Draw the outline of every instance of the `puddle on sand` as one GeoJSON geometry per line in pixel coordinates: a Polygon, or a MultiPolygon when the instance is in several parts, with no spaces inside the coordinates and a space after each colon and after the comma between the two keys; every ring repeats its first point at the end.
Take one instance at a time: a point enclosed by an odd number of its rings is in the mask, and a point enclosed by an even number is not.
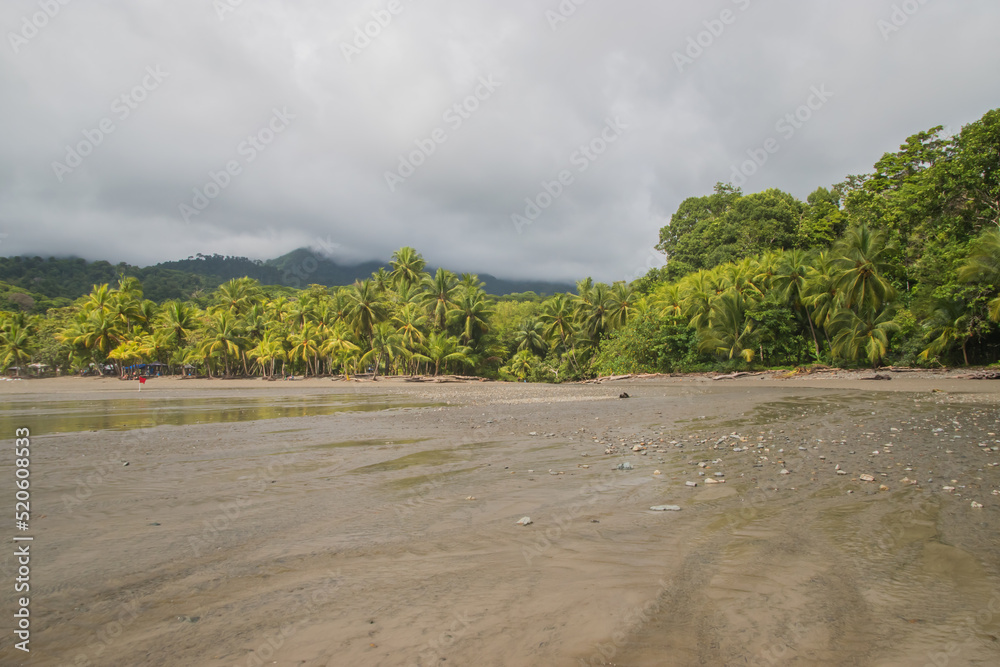
{"type": "Polygon", "coordinates": [[[494,446],[500,443],[492,442],[469,443],[453,449],[437,449],[418,452],[383,462],[354,469],[352,473],[366,473],[399,470],[419,465],[440,465],[455,461],[469,461],[471,456],[469,451],[494,446]]]}
{"type": "Polygon", "coordinates": [[[13,432],[14,427],[29,427],[34,435],[105,430],[121,431],[159,426],[242,422],[280,418],[318,416],[353,411],[377,411],[390,409],[428,407],[435,405],[431,403],[396,402],[384,397],[295,396],[289,397],[156,398],[98,399],[91,401],[46,401],[31,403],[0,403],[0,432],[13,432]]]}

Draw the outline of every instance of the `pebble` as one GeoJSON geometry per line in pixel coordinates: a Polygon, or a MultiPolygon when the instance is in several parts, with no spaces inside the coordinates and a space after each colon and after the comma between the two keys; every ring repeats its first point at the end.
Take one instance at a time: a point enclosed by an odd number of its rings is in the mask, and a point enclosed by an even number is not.
{"type": "Polygon", "coordinates": [[[516,523],[519,525],[526,526],[532,524],[533,522],[530,518],[530,517],[525,516],[516,523]]]}
{"type": "Polygon", "coordinates": [[[633,468],[632,464],[629,462],[623,462],[617,466],[617,470],[625,471],[632,470],[633,468]]]}
{"type": "Polygon", "coordinates": [[[476,500],[476,497],[474,496],[469,496],[465,499],[468,501],[472,501],[476,500]]]}
{"type": "Polygon", "coordinates": [[[787,475],[791,474],[789,470],[785,469],[782,469],[779,474],[783,475],[787,475]]]}
{"type": "Polygon", "coordinates": [[[654,476],[658,476],[662,474],[661,471],[657,470],[656,469],[653,473],[654,476]]]}
{"type": "Polygon", "coordinates": [[[873,476],[869,474],[863,474],[859,475],[859,480],[866,482],[874,482],[875,480],[874,476],[873,476]]]}
{"type": "Polygon", "coordinates": [[[982,504],[972,500],[971,504],[971,508],[975,509],[979,509],[984,508],[982,504]]]}
{"type": "Polygon", "coordinates": [[[684,484],[688,487],[697,487],[699,483],[695,482],[689,481],[684,484]]]}
{"type": "Polygon", "coordinates": [[[654,506],[650,507],[650,510],[655,511],[681,511],[681,507],[674,505],[663,505],[659,506],[654,506]]]}
{"type": "Polygon", "coordinates": [[[836,474],[841,475],[846,475],[848,474],[846,471],[838,469],[837,471],[836,469],[836,474]]]}

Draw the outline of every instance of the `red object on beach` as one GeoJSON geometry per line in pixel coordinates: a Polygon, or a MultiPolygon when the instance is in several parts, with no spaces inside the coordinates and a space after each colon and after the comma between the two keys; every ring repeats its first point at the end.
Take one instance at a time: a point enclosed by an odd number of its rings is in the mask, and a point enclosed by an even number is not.
{"type": "Polygon", "coordinates": [[[141,385],[145,384],[147,378],[143,377],[138,377],[140,384],[141,385]]]}

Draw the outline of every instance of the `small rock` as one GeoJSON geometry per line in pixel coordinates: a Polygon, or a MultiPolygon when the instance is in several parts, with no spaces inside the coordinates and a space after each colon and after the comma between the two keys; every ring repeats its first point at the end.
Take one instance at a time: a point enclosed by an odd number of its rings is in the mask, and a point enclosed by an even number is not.
{"type": "Polygon", "coordinates": [[[782,469],[779,474],[783,475],[787,475],[791,474],[789,470],[785,469],[782,469]]]}
{"type": "Polygon", "coordinates": [[[518,525],[526,526],[532,524],[533,522],[530,518],[530,517],[525,516],[517,522],[517,526],[518,525]]]}
{"type": "Polygon", "coordinates": [[[662,474],[660,470],[655,470],[653,473],[654,476],[658,476],[662,474]]]}
{"type": "Polygon", "coordinates": [[[655,511],[681,511],[681,507],[674,505],[663,505],[657,506],[650,507],[650,510],[655,511]]]}
{"type": "Polygon", "coordinates": [[[633,467],[631,463],[626,461],[622,463],[617,466],[617,470],[624,471],[633,470],[633,467]]]}
{"type": "Polygon", "coordinates": [[[533,431],[528,434],[531,436],[536,436],[537,434],[537,432],[533,431]]]}
{"type": "Polygon", "coordinates": [[[881,492],[886,492],[890,490],[888,486],[884,485],[880,485],[879,490],[881,492]]]}
{"type": "Polygon", "coordinates": [[[126,467],[130,465],[131,464],[127,461],[123,461],[123,467],[126,467]]]}
{"type": "Polygon", "coordinates": [[[689,481],[685,483],[687,487],[697,487],[699,483],[695,482],[689,481]]]}
{"type": "Polygon", "coordinates": [[[869,474],[863,474],[859,475],[859,480],[866,482],[874,482],[875,480],[874,476],[873,476],[869,474]]]}
{"type": "Polygon", "coordinates": [[[971,508],[975,509],[979,509],[984,508],[982,504],[972,500],[971,504],[971,508]]]}
{"type": "Polygon", "coordinates": [[[838,469],[836,472],[837,475],[847,475],[848,473],[846,471],[838,469]]]}
{"type": "Polygon", "coordinates": [[[629,394],[625,392],[622,392],[619,397],[621,399],[625,399],[630,398],[629,394]]]}
{"type": "Polygon", "coordinates": [[[474,496],[469,496],[465,499],[468,501],[472,501],[476,500],[476,497],[474,496]]]}
{"type": "Polygon", "coordinates": [[[955,487],[951,486],[943,486],[942,489],[944,491],[950,492],[955,490],[955,487]]]}

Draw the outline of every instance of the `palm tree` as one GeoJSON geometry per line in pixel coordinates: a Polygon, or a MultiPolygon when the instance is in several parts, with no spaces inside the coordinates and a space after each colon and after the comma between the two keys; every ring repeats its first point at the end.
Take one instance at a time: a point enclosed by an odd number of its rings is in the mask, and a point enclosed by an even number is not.
{"type": "Polygon", "coordinates": [[[963,355],[964,365],[969,366],[967,350],[967,344],[974,334],[975,319],[969,311],[965,302],[957,299],[942,299],[935,302],[929,319],[930,329],[927,338],[932,339],[927,348],[920,353],[919,358],[926,360],[933,356],[938,356],[948,351],[956,343],[960,342],[963,355]]]}
{"type": "Polygon", "coordinates": [[[833,265],[837,271],[835,284],[842,296],[844,306],[860,311],[878,311],[883,305],[894,298],[895,290],[883,274],[891,269],[890,258],[891,247],[887,244],[884,234],[871,231],[866,225],[850,229],[835,250],[840,254],[833,261],[833,265]]]}
{"type": "MultiPolygon", "coordinates": [[[[1000,230],[992,230],[982,235],[973,246],[969,256],[959,271],[959,279],[968,282],[977,282],[984,283],[995,289],[1000,283],[1000,230]]],[[[989,318],[995,321],[1000,321],[1000,295],[988,302],[989,318]]]]}
{"type": "Polygon", "coordinates": [[[201,346],[201,353],[206,360],[216,357],[221,357],[223,363],[224,371],[227,376],[231,374],[230,361],[233,357],[240,359],[245,343],[235,316],[228,310],[217,310],[209,316],[204,328],[205,338],[201,346]]]}
{"type": "Polygon", "coordinates": [[[831,321],[831,328],[836,332],[833,340],[832,349],[834,355],[849,361],[856,361],[863,356],[875,368],[889,348],[889,336],[900,328],[892,319],[895,308],[889,307],[878,313],[874,311],[864,311],[860,314],[848,308],[840,309],[831,321]]]}
{"type": "Polygon", "coordinates": [[[21,321],[9,320],[0,329],[0,363],[4,370],[15,364],[18,368],[17,373],[18,377],[22,367],[29,362],[34,351],[34,342],[29,328],[21,317],[21,321]]]}
{"type": "Polygon", "coordinates": [[[470,356],[471,350],[467,347],[461,345],[456,337],[450,336],[444,331],[430,333],[426,346],[426,355],[418,355],[422,358],[435,364],[434,376],[438,376],[441,363],[459,362],[466,365],[471,362],[470,356]]]}
{"type": "Polygon", "coordinates": [[[390,275],[396,287],[407,286],[419,284],[422,280],[426,262],[413,247],[403,247],[393,253],[390,266],[392,270],[390,275]]]}
{"type": "Polygon", "coordinates": [[[700,339],[699,349],[732,359],[739,356],[749,363],[753,361],[757,343],[756,324],[751,318],[747,317],[748,303],[744,296],[738,291],[727,291],[713,301],[708,326],[699,331],[700,339]]]}
{"type": "Polygon", "coordinates": [[[715,274],[711,271],[701,270],[682,279],[680,283],[680,288],[683,299],[685,316],[689,318],[690,325],[696,329],[700,329],[707,325],[711,314],[712,305],[719,293],[719,285],[715,274]]]}
{"type": "Polygon", "coordinates": [[[354,328],[370,345],[375,324],[383,319],[385,311],[384,305],[380,299],[374,282],[370,280],[363,280],[355,283],[346,293],[348,315],[354,328]]]}
{"type": "Polygon", "coordinates": [[[517,345],[516,349],[519,351],[526,351],[544,357],[547,350],[547,346],[545,334],[545,327],[541,322],[533,318],[527,318],[516,332],[514,339],[517,345]]]}
{"type": "Polygon", "coordinates": [[[218,287],[215,296],[216,303],[238,315],[242,314],[254,303],[260,299],[262,293],[258,281],[246,277],[229,280],[218,287]]]}
{"type": "Polygon", "coordinates": [[[438,268],[433,277],[427,276],[423,281],[425,292],[422,299],[430,314],[432,323],[436,329],[441,330],[446,328],[448,313],[454,309],[458,290],[456,275],[442,268],[438,268]]]}
{"type": "Polygon", "coordinates": [[[311,365],[314,376],[319,374],[318,362],[321,350],[320,333],[319,326],[313,322],[307,320],[300,329],[291,333],[288,338],[291,346],[288,352],[288,357],[290,361],[300,360],[305,364],[307,376],[311,365]]]}
{"type": "Polygon", "coordinates": [[[616,282],[612,286],[606,301],[606,313],[605,320],[608,328],[614,329],[624,326],[635,311],[639,296],[631,285],[627,285],[623,282],[616,282]]]}
{"type": "Polygon", "coordinates": [[[543,337],[554,347],[558,346],[565,349],[572,337],[576,332],[574,313],[569,299],[563,294],[559,294],[544,302],[539,319],[544,326],[543,337]]]}
{"type": "Polygon", "coordinates": [[[275,365],[278,360],[283,360],[287,358],[287,354],[285,350],[284,340],[279,336],[267,330],[262,336],[256,346],[248,351],[248,356],[256,361],[260,368],[262,373],[268,377],[273,377],[275,372],[275,365]]]}
{"type": "MultiPolygon", "coordinates": [[[[335,361],[344,365],[345,377],[347,377],[347,357],[360,351],[360,349],[350,338],[343,321],[338,321],[331,327],[327,328],[325,338],[320,347],[320,352],[335,361]]],[[[331,363],[331,372],[333,367],[331,363]]]]}
{"type": "Polygon", "coordinates": [[[447,318],[450,324],[458,326],[462,332],[460,338],[463,344],[470,345],[489,330],[489,319],[493,312],[485,293],[479,288],[465,288],[461,290],[454,309],[448,313],[447,318]]]}
{"type": "Polygon", "coordinates": [[[172,345],[178,348],[183,347],[191,333],[195,330],[197,325],[195,312],[187,303],[175,300],[165,303],[159,317],[159,327],[170,332],[172,345]]]}
{"type": "Polygon", "coordinates": [[[365,364],[374,359],[374,373],[373,378],[377,378],[378,374],[383,362],[392,362],[397,355],[405,353],[401,337],[393,328],[389,322],[379,322],[374,326],[371,344],[371,349],[361,357],[361,363],[365,364]]]}
{"type": "Polygon", "coordinates": [[[808,252],[798,249],[793,249],[782,254],[776,265],[775,271],[771,278],[771,288],[777,291],[784,302],[788,304],[798,313],[804,313],[813,339],[817,358],[820,354],[820,348],[814,327],[812,318],[804,302],[804,295],[810,268],[810,257],[808,252]]]}

